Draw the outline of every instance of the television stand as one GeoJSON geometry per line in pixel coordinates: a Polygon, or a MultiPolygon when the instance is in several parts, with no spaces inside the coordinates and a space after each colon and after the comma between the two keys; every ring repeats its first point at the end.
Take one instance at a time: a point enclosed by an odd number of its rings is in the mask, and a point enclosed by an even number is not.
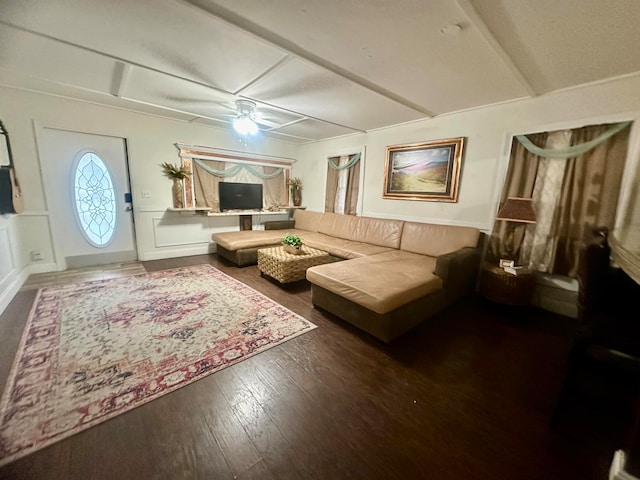
{"type": "Polygon", "coordinates": [[[250,214],[240,214],[239,217],[239,227],[241,231],[244,230],[252,230],[252,215],[250,214]]]}

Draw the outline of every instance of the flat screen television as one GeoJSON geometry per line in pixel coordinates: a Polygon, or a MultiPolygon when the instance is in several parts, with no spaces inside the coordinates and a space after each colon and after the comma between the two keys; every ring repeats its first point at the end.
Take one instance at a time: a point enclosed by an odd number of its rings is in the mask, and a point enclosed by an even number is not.
{"type": "Polygon", "coordinates": [[[263,184],[258,184],[223,182],[219,182],[219,198],[221,211],[236,210],[261,210],[263,207],[263,184]]]}

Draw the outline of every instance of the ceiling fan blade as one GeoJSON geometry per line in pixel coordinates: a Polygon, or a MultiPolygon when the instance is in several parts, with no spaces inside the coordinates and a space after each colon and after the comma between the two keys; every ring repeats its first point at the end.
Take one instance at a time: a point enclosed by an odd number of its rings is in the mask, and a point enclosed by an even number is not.
{"type": "Polygon", "coordinates": [[[181,104],[185,106],[203,108],[210,107],[221,108],[233,113],[228,114],[230,115],[237,115],[237,110],[228,103],[219,99],[207,98],[203,97],[185,96],[166,94],[168,95],[163,95],[164,100],[181,104]]]}
{"type": "Polygon", "coordinates": [[[268,120],[262,118],[256,117],[254,120],[257,124],[266,126],[272,128],[277,128],[281,126],[279,123],[268,120]]]}

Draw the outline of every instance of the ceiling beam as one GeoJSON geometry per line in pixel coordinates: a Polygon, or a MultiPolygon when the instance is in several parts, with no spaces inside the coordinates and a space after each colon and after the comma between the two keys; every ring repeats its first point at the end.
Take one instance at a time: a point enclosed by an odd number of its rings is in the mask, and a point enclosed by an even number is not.
{"type": "Polygon", "coordinates": [[[397,103],[430,117],[435,117],[435,113],[370,81],[343,68],[301,47],[293,42],[226,8],[206,0],[178,0],[184,3],[209,14],[237,28],[277,47],[292,55],[331,72],[349,81],[397,103]]]}
{"type": "Polygon", "coordinates": [[[123,62],[117,61],[115,67],[114,74],[114,78],[111,90],[111,94],[119,98],[123,98],[123,93],[125,89],[127,83],[130,76],[131,65],[127,63],[123,62]]]}
{"type": "Polygon", "coordinates": [[[532,97],[539,95],[508,54],[494,36],[480,15],[472,4],[470,0],[456,0],[475,27],[490,47],[496,54],[518,82],[526,91],[532,97]]]}
{"type": "MultiPolygon", "coordinates": [[[[21,31],[43,38],[102,56],[114,60],[125,67],[116,67],[114,74],[114,81],[109,92],[96,92],[104,94],[109,94],[128,101],[189,115],[193,115],[227,124],[232,124],[230,122],[184,110],[173,108],[163,105],[138,100],[124,95],[124,90],[133,66],[165,75],[210,89],[230,101],[237,99],[238,95],[198,81],[155,68],[117,56],[113,55],[88,47],[27,28],[22,27],[0,19],[0,24],[21,31]]],[[[329,124],[341,127],[357,132],[365,133],[363,129],[340,124],[320,118],[309,116],[255,99],[248,97],[242,97],[266,105],[274,109],[286,112],[301,117],[305,117],[329,124]]],[[[268,74],[278,69],[289,61],[292,57],[285,57],[242,88],[243,89],[263,78],[268,74]]],[[[81,87],[72,86],[76,89],[81,87]]]]}
{"type": "Polygon", "coordinates": [[[209,88],[219,94],[222,98],[234,99],[233,93],[221,89],[208,84],[178,75],[127,59],[82,45],[27,28],[13,24],[13,23],[0,19],[0,24],[21,31],[43,38],[66,45],[70,46],[123,63],[165,75],[205,87],[209,88]]]}
{"type": "Polygon", "coordinates": [[[248,82],[240,88],[234,92],[233,91],[234,95],[241,95],[243,91],[244,91],[259,81],[281,68],[290,61],[292,57],[286,56],[280,60],[248,82]]]}

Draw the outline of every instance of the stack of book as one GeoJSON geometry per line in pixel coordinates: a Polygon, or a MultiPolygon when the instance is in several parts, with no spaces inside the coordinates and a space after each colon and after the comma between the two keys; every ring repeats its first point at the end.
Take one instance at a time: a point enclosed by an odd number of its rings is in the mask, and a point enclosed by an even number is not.
{"type": "Polygon", "coordinates": [[[510,274],[518,276],[519,275],[528,274],[532,272],[532,270],[527,267],[521,266],[504,266],[504,271],[510,274]]]}

